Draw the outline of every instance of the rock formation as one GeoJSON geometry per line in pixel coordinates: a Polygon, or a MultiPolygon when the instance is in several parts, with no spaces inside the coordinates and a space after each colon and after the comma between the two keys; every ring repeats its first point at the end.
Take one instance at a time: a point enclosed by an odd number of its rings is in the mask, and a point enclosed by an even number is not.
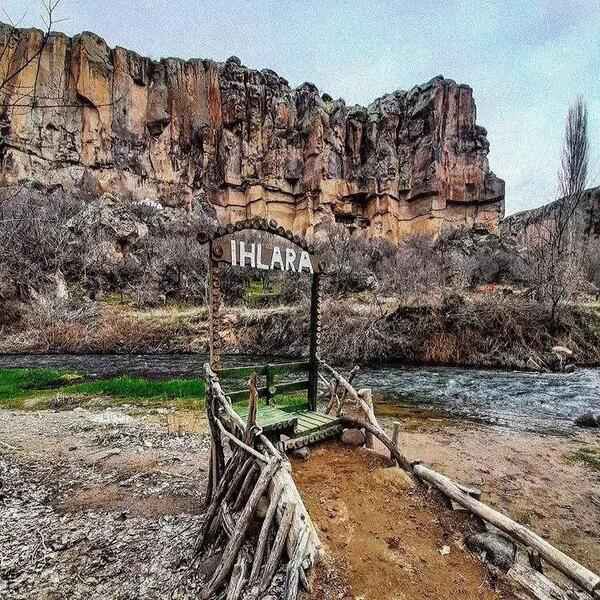
{"type": "MultiPolygon", "coordinates": [[[[523,211],[509,216],[500,223],[499,232],[503,240],[510,240],[524,247],[536,242],[540,231],[547,232],[552,223],[556,221],[556,214],[564,200],[560,199],[553,202],[534,209],[523,211]]],[[[581,241],[600,240],[600,186],[586,191],[580,201],[570,221],[570,230],[575,239],[581,241]]]]}
{"type": "MultiPolygon", "coordinates": [[[[489,171],[487,131],[476,124],[476,110],[471,88],[440,76],[409,91],[397,91],[374,100],[368,107],[345,105],[307,82],[294,89],[273,71],[248,69],[234,56],[223,63],[196,59],[187,61],[171,58],[155,61],[119,47],[112,49],[98,36],[86,32],[72,38],[53,33],[42,53],[0,91],[0,185],[11,185],[26,180],[95,192],[108,192],[188,208],[199,196],[211,202],[224,223],[254,216],[272,218],[302,234],[313,235],[332,221],[339,221],[358,233],[396,240],[413,233],[436,234],[445,226],[481,224],[495,229],[504,212],[504,182],[489,171]]],[[[0,76],[16,71],[39,49],[44,35],[36,29],[18,30],[3,25],[0,29],[0,76]]]]}

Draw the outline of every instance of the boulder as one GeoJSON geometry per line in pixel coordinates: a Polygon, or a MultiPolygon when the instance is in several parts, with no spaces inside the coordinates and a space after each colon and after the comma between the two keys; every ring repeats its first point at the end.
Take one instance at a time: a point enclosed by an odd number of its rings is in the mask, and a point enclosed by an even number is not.
{"type": "Polygon", "coordinates": [[[596,428],[600,427],[600,415],[595,415],[589,412],[579,416],[575,420],[575,424],[580,427],[592,428],[596,428]]]}
{"type": "Polygon", "coordinates": [[[355,447],[359,447],[364,445],[366,441],[366,437],[363,431],[359,429],[345,429],[342,434],[341,439],[344,444],[355,447]]]}
{"type": "Polygon", "coordinates": [[[304,460],[308,460],[310,456],[310,449],[306,446],[296,449],[291,453],[293,457],[304,460]]]}
{"type": "Polygon", "coordinates": [[[470,550],[479,554],[488,562],[493,565],[506,572],[510,569],[514,562],[516,554],[516,546],[514,542],[507,537],[497,533],[485,532],[469,535],[466,539],[466,545],[470,550]]]}

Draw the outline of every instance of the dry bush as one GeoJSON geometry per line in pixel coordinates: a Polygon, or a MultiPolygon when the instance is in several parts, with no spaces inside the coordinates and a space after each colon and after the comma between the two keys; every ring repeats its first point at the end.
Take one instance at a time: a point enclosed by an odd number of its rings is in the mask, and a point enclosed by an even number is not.
{"type": "Polygon", "coordinates": [[[24,325],[35,333],[40,350],[47,351],[53,351],[76,352],[85,350],[90,332],[96,324],[98,317],[97,305],[85,298],[58,298],[36,295],[33,300],[28,306],[24,318],[24,325]]]}
{"type": "Polygon", "coordinates": [[[446,333],[435,334],[424,341],[422,353],[424,362],[438,364],[460,364],[461,360],[459,339],[454,335],[446,333]]]}

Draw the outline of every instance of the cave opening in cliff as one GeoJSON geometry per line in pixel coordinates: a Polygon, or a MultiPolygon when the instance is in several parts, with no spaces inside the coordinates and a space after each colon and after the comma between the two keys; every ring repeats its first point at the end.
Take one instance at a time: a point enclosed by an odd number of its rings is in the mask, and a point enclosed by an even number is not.
{"type": "Polygon", "coordinates": [[[368,226],[369,221],[366,215],[367,202],[368,198],[366,193],[356,193],[344,197],[338,202],[334,210],[334,214],[335,222],[343,225],[351,230],[355,230],[356,228],[368,226]]]}

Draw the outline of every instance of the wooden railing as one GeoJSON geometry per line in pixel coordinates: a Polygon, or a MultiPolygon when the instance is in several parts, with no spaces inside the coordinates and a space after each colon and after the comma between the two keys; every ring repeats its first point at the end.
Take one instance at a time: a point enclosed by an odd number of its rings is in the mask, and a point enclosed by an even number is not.
{"type": "MultiPolygon", "coordinates": [[[[270,405],[276,395],[297,391],[308,390],[309,386],[309,379],[299,381],[276,384],[275,379],[276,375],[301,372],[305,372],[309,370],[310,366],[310,362],[290,362],[284,363],[248,366],[225,368],[217,370],[216,373],[220,379],[232,377],[238,378],[249,377],[255,374],[260,377],[266,377],[266,386],[257,387],[258,397],[266,400],[270,405]]],[[[248,388],[226,392],[227,397],[234,403],[249,399],[249,391],[248,388]]]]}

